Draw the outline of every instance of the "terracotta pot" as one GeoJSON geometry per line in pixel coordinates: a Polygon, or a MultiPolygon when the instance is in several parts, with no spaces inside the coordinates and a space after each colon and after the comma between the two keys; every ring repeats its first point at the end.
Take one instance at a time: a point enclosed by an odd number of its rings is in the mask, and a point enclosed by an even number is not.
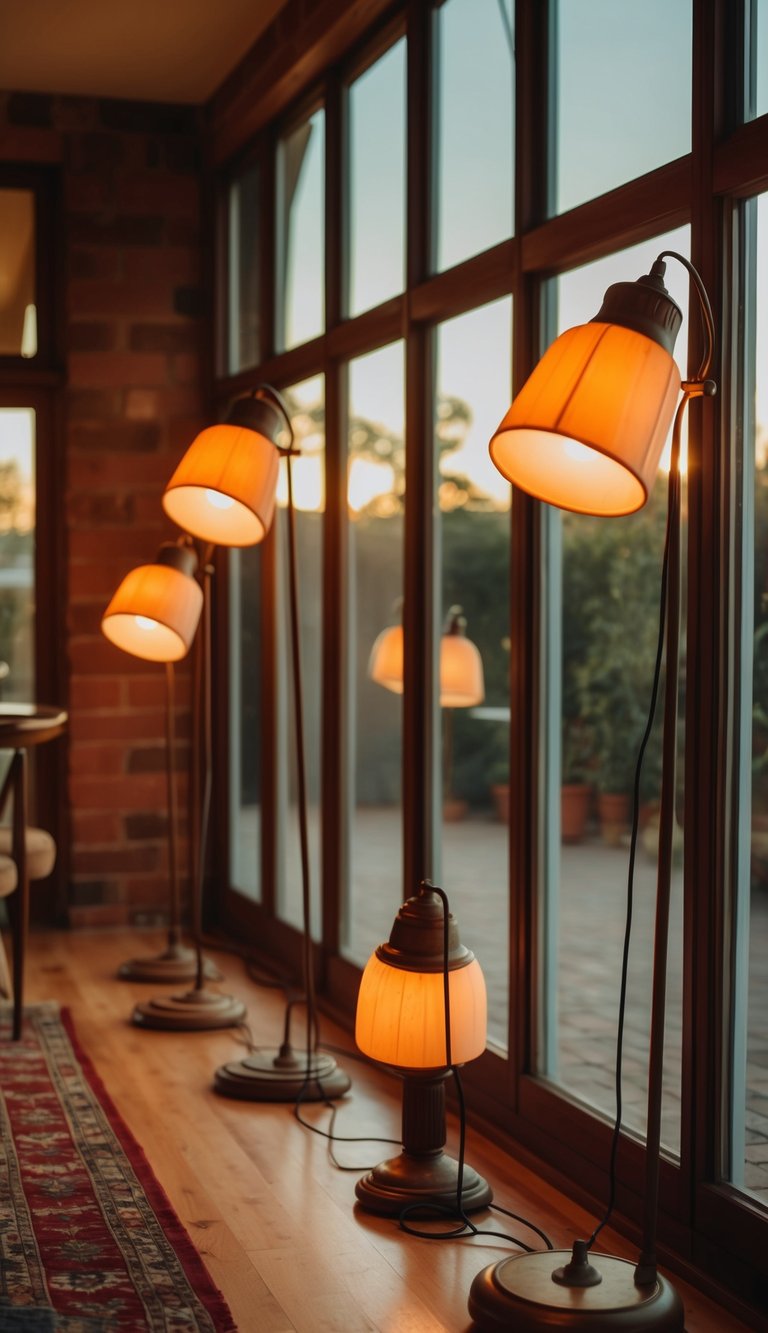
{"type": "Polygon", "coordinates": [[[598,811],[600,819],[603,842],[610,846],[616,846],[620,844],[627,830],[629,809],[629,795],[625,793],[599,793],[598,800],[598,811]]]}
{"type": "Polygon", "coordinates": [[[589,805],[590,787],[586,784],[566,784],[561,787],[561,840],[565,843],[578,843],[583,839],[589,805]]]}
{"type": "Polygon", "coordinates": [[[448,798],[443,805],[443,820],[447,823],[459,822],[465,818],[467,813],[468,805],[467,801],[454,798],[448,798]]]}
{"type": "Polygon", "coordinates": [[[509,823],[509,788],[508,784],[497,784],[491,786],[491,792],[495,811],[497,819],[503,823],[509,823]]]}

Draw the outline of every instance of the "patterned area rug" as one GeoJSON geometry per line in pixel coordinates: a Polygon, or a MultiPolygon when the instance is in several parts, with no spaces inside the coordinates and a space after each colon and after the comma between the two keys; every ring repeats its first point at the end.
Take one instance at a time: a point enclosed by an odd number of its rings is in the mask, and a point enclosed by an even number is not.
{"type": "Polygon", "coordinates": [[[232,1333],[233,1319],[133,1136],[122,1121],[88,1059],[78,1046],[68,1015],[49,1003],[28,1008],[21,1042],[10,1041],[10,1012],[0,1010],[0,1330],[4,1333],[38,1330],[50,1333],[232,1333]]]}

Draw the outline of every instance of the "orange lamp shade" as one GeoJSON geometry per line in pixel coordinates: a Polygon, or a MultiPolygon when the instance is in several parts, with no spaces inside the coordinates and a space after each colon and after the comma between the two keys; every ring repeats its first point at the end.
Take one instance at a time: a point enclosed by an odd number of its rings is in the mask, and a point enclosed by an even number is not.
{"type": "Polygon", "coordinates": [[[512,404],[490,443],[492,462],[506,478],[531,495],[564,509],[595,515],[626,515],[642,507],[651,491],[680,390],[680,376],[671,353],[644,334],[616,325],[595,322],[568,330],[552,344],[512,404]]]}
{"type": "Polygon", "coordinates": [[[163,497],[163,507],[168,516],[184,530],[207,542],[233,547],[246,547],[260,542],[269,530],[273,517],[278,476],[279,455],[272,440],[260,431],[235,424],[219,424],[203,430],[192,443],[170,479],[163,497]]]}
{"type": "MultiPolygon", "coordinates": [[[[362,1052],[378,1062],[405,1069],[433,1069],[447,1066],[446,1055],[443,976],[441,971],[418,972],[391,966],[374,953],[365,967],[358,996],[355,1040],[362,1052]]],[[[451,1029],[451,1056],[453,1064],[461,1064],[478,1057],[486,1049],[487,1005],[485,981],[479,963],[473,958],[468,964],[449,972],[449,994],[451,1029]]]]}
{"type": "Polygon", "coordinates": [[[440,703],[442,707],[470,707],[480,704],[484,698],[484,681],[482,661],[479,650],[473,642],[460,633],[446,633],[441,640],[440,673],[440,703]]]}
{"type": "Polygon", "coordinates": [[[193,552],[172,545],[161,549],[156,563],[139,566],[126,575],[110,602],[102,618],[101,629],[107,639],[126,652],[148,661],[171,662],[181,660],[189,650],[197,628],[203,604],[202,588],[192,576],[196,561],[193,552]]]}
{"type": "Polygon", "coordinates": [[[404,689],[404,645],[402,624],[385,628],[377,637],[373,645],[369,659],[368,674],[373,681],[395,693],[402,694],[404,689]]]}

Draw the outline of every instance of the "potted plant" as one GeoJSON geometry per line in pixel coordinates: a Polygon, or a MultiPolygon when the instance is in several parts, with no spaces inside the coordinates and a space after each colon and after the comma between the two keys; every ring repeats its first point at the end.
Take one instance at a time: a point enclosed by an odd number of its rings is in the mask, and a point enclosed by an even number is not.
{"type": "Polygon", "coordinates": [[[561,840],[566,843],[579,843],[583,838],[590,804],[591,788],[588,779],[593,751],[593,736],[591,726],[582,718],[564,718],[562,732],[561,769],[561,799],[560,822],[561,840]]]}

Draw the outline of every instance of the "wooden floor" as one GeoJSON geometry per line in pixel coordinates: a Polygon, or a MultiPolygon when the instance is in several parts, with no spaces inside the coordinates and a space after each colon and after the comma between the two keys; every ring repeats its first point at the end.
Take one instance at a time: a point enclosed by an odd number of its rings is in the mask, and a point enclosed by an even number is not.
{"type": "MultiPolygon", "coordinates": [[[[78,1037],[149,1160],[230,1308],[241,1333],[462,1333],[470,1328],[466,1300],[474,1274],[488,1263],[515,1251],[501,1242],[475,1239],[441,1243],[407,1237],[392,1223],[354,1210],[355,1172],[338,1171],[329,1160],[325,1141],[298,1125],[289,1107],[233,1102],[215,1095],[210,1086],[215,1067],[244,1053],[235,1032],[178,1034],[140,1031],[127,1022],[134,1002],[162,989],[114,980],[120,961],[153,953],[162,940],[153,934],[110,933],[34,934],[28,960],[26,1001],[54,999],[70,1008],[78,1037]]],[[[538,1222],[561,1248],[592,1229],[593,1220],[493,1146],[470,1131],[467,1159],[491,1181],[498,1202],[538,1222]]],[[[370,1133],[399,1137],[399,1096],[396,1082],[350,1058],[343,1062],[354,1087],[338,1113],[336,1133],[351,1135],[370,1133]]],[[[245,1000],[255,1042],[275,1046],[282,1030],[282,996],[251,983],[237,958],[217,956],[227,981],[221,988],[245,1000]]],[[[685,1303],[687,1333],[725,1333],[745,1326],[676,1279],[685,1303]]],[[[397,1151],[377,1144],[338,1144],[335,1151],[341,1162],[367,1167],[397,1151]]],[[[607,1231],[604,1248],[633,1257],[625,1242],[607,1231]]],[[[324,1021],[322,1039],[349,1046],[349,1039],[324,1021]]],[[[329,1111],[316,1105],[304,1113],[327,1127],[329,1111]]],[[[502,1218],[490,1212],[488,1225],[505,1231],[502,1218]]]]}

